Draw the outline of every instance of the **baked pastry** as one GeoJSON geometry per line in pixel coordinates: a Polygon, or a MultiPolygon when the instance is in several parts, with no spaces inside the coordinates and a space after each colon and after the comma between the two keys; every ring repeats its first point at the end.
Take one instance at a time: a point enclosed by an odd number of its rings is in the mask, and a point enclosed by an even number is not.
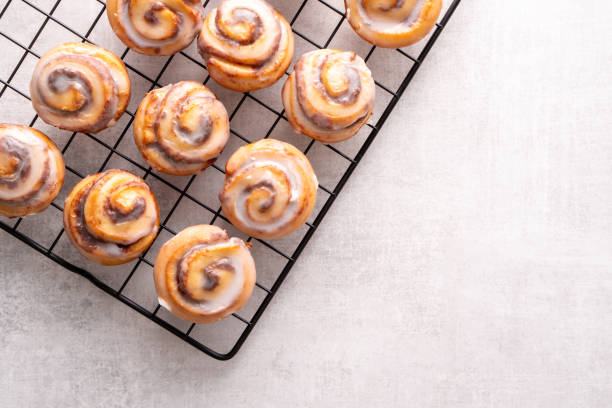
{"type": "Polygon", "coordinates": [[[116,55],[100,47],[86,43],[65,43],[54,48],[43,55],[36,65],[30,84],[32,103],[39,116],[48,124],[71,131],[95,133],[114,125],[127,107],[130,96],[130,82],[127,71],[123,63],[116,55]]]}
{"type": "Polygon", "coordinates": [[[263,139],[254,143],[240,147],[230,158],[226,165],[226,173],[225,184],[219,196],[224,214],[236,228],[254,237],[265,239],[280,238],[289,234],[303,225],[311,214],[316,198],[318,182],[310,163],[303,153],[290,144],[272,139],[263,139]]]}
{"type": "Polygon", "coordinates": [[[26,126],[10,124],[0,124],[0,214],[9,217],[17,217],[40,212],[48,207],[58,194],[64,181],[65,167],[61,152],[53,142],[44,134],[32,128],[26,126]]]}
{"type": "Polygon", "coordinates": [[[204,17],[204,11],[200,0],[107,0],[106,5],[108,18],[113,30],[122,42],[134,51],[148,55],[172,55],[187,47],[198,34],[204,17]]]}
{"type": "Polygon", "coordinates": [[[282,89],[282,98],[287,117],[291,125],[296,131],[325,143],[339,142],[355,135],[371,116],[374,107],[375,85],[370,71],[361,57],[353,52],[325,49],[305,53],[295,65],[294,71],[290,74],[282,89]]]}
{"type": "Polygon", "coordinates": [[[416,43],[425,37],[435,25],[442,7],[442,0],[345,0],[346,13],[349,23],[360,37],[377,46],[388,48],[400,48],[416,43]]]}
{"type": "Polygon", "coordinates": [[[230,89],[243,92],[257,90],[271,85],[283,75],[289,66],[293,57],[294,47],[294,39],[290,26],[284,17],[263,0],[225,0],[207,15],[198,38],[198,50],[205,60],[210,76],[223,86],[230,89]]]}
{"type": "Polygon", "coordinates": [[[247,245],[239,238],[229,238],[225,230],[211,225],[198,225],[186,228],[163,245],[158,254],[154,268],[154,278],[160,304],[178,317],[196,323],[211,323],[240,310],[247,302],[253,290],[256,277],[255,265],[247,245]]]}
{"type": "Polygon", "coordinates": [[[63,222],[66,233],[79,252],[88,259],[104,265],[115,265],[128,262],[142,254],[151,244],[155,238],[159,227],[159,211],[156,199],[147,184],[142,179],[127,171],[114,169],[86,177],[75,186],[65,201],[63,222]]]}
{"type": "Polygon", "coordinates": [[[145,159],[154,169],[173,175],[189,175],[205,169],[217,159],[229,139],[229,120],[224,106],[208,88],[197,82],[183,81],[176,84],[153,90],[145,96],[136,114],[134,124],[134,136],[136,144],[145,159]]]}

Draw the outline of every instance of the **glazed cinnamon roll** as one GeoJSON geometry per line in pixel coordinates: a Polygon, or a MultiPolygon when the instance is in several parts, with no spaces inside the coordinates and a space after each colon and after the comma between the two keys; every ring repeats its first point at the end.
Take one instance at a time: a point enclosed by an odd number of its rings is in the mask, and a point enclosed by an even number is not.
{"type": "Polygon", "coordinates": [[[63,158],[61,153],[55,144],[44,134],[32,128],[26,126],[9,124],[0,124],[0,214],[9,217],[25,216],[29,214],[37,213],[47,208],[58,194],[63,184],[65,169],[63,158]]]}
{"type": "Polygon", "coordinates": [[[86,177],[75,186],[65,201],[64,210],[64,228],[69,238],[81,254],[92,261],[105,265],[114,265],[128,262],[142,254],[151,244],[155,238],[159,227],[159,212],[157,202],[152,192],[144,180],[127,171],[114,169],[86,177]]]}
{"type": "Polygon", "coordinates": [[[239,238],[229,238],[225,230],[211,225],[198,225],[187,228],[165,243],[158,253],[154,268],[154,278],[160,304],[178,317],[196,323],[211,323],[240,310],[247,302],[254,288],[256,272],[254,262],[247,245],[239,238]]]}
{"type": "Polygon", "coordinates": [[[241,147],[231,156],[226,165],[226,174],[225,185],[219,196],[223,212],[236,228],[254,237],[265,239],[280,238],[289,234],[303,225],[311,214],[316,198],[318,182],[310,163],[303,153],[290,144],[272,139],[264,139],[257,142],[241,147]]]}
{"type": "Polygon", "coordinates": [[[435,25],[442,7],[442,0],[345,0],[346,13],[348,21],[358,35],[368,42],[381,47],[390,48],[399,48],[413,44],[424,38],[435,25]]]}
{"type": "Polygon", "coordinates": [[[107,0],[106,5],[108,18],[113,30],[122,42],[133,50],[146,55],[172,55],[187,47],[194,39],[198,33],[204,18],[204,12],[200,0],[107,0]]]}
{"type": "Polygon", "coordinates": [[[361,57],[352,52],[326,49],[307,52],[299,59],[284,85],[282,92],[282,99],[289,122],[296,131],[325,143],[339,142],[355,135],[371,116],[374,107],[375,85],[370,71],[361,57]]]}
{"type": "Polygon", "coordinates": [[[35,68],[30,85],[30,90],[33,107],[46,123],[66,130],[95,133],[114,125],[127,107],[130,96],[130,81],[124,64],[116,55],[100,47],[85,43],[65,43],[52,49],[42,56],[35,68]]]}
{"type": "Polygon", "coordinates": [[[225,0],[207,15],[198,38],[198,48],[206,63],[210,76],[224,87],[238,91],[251,91],[269,86],[278,80],[288,68],[293,57],[294,45],[293,32],[284,17],[263,0],[225,0]]]}
{"type": "Polygon", "coordinates": [[[225,146],[229,137],[229,125],[228,116],[224,106],[208,88],[197,82],[183,81],[178,83],[151,91],[144,98],[136,114],[134,125],[134,135],[135,141],[145,160],[155,169],[169,174],[180,175],[192,174],[204,169],[214,162],[225,146]]]}

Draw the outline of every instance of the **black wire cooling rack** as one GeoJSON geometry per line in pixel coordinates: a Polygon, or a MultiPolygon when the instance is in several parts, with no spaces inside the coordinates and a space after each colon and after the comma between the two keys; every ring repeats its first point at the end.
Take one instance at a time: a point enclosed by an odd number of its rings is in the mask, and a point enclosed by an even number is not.
{"type": "MultiPolygon", "coordinates": [[[[233,357],[249,335],[322,220],[418,70],[460,2],[446,0],[441,18],[430,35],[418,44],[402,49],[390,50],[374,47],[358,38],[345,20],[343,0],[279,0],[270,2],[290,20],[296,39],[295,59],[305,52],[317,48],[336,48],[354,50],[364,58],[373,72],[377,87],[376,106],[372,120],[351,140],[333,145],[325,145],[294,133],[289,126],[280,102],[280,90],[283,80],[268,89],[242,94],[225,90],[210,80],[194,46],[171,57],[146,57],[129,50],[116,39],[107,22],[103,0],[0,0],[0,45],[3,55],[0,71],[0,98],[3,108],[0,114],[0,122],[23,123],[41,130],[52,138],[63,151],[67,170],[64,188],[50,208],[40,214],[18,219],[0,219],[0,227],[57,263],[82,276],[107,293],[210,356],[222,360],[233,357]],[[219,322],[207,325],[195,325],[175,318],[158,304],[152,277],[152,267],[158,250],[164,242],[186,226],[201,223],[218,225],[250,242],[257,267],[258,280],[252,298],[243,310],[219,322]],[[285,239],[268,242],[245,236],[231,226],[222,213],[216,197],[224,177],[224,165],[227,157],[239,146],[268,136],[293,143],[308,156],[320,181],[317,202],[311,218],[303,228],[285,239]],[[41,54],[56,44],[69,41],[87,41],[112,50],[124,60],[132,82],[132,99],[127,111],[116,126],[96,135],[65,132],[51,127],[40,121],[31,107],[28,86],[33,68],[41,54]],[[143,177],[150,185],[159,201],[162,220],[160,233],[152,247],[137,260],[119,267],[102,267],[84,260],[69,243],[62,229],[62,208],[64,199],[73,186],[84,176],[109,168],[123,168],[143,177]],[[214,165],[196,177],[174,177],[154,172],[141,158],[130,134],[135,111],[141,99],[148,90],[184,79],[199,80],[211,88],[225,104],[230,113],[231,137],[224,153],[214,165]]],[[[207,11],[219,1],[206,1],[207,11]]]]}

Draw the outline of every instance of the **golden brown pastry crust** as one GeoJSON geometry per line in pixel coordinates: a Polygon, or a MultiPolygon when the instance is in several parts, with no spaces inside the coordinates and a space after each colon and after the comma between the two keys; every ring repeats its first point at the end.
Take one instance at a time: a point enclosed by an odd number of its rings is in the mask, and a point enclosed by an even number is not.
{"type": "Polygon", "coordinates": [[[325,143],[339,142],[355,135],[371,116],[374,107],[375,85],[370,71],[361,57],[352,52],[327,49],[322,49],[306,53],[297,62],[294,69],[283,86],[282,95],[283,104],[290,124],[298,132],[325,143]]]}
{"type": "Polygon", "coordinates": [[[283,75],[289,66],[293,57],[294,39],[290,26],[284,17],[263,0],[225,0],[207,15],[198,38],[198,49],[205,61],[210,76],[223,86],[230,89],[243,92],[257,90],[271,85],[283,75]]]}
{"type": "Polygon", "coordinates": [[[240,310],[248,302],[255,284],[256,274],[254,261],[246,244],[240,238],[229,238],[225,230],[211,225],[198,225],[187,228],[165,243],[158,253],[154,268],[154,278],[160,304],[178,317],[196,323],[211,323],[240,310]]]}
{"type": "Polygon", "coordinates": [[[77,184],[66,199],[64,207],[64,228],[71,241],[82,255],[95,262],[105,265],[114,265],[129,262],[144,252],[151,244],[155,238],[159,227],[159,211],[156,199],[147,184],[142,179],[127,171],[114,169],[86,177],[77,184]]]}
{"type": "Polygon", "coordinates": [[[122,61],[115,55],[109,51],[97,46],[85,43],[64,43],[45,53],[37,63],[30,85],[30,90],[33,107],[46,123],[66,130],[95,133],[114,125],[127,107],[130,96],[130,82],[127,71],[122,61]]]}
{"type": "Polygon", "coordinates": [[[108,18],[113,30],[122,42],[134,51],[147,55],[158,56],[175,54],[188,46],[197,36],[204,18],[204,11],[200,0],[107,0],[106,5],[108,18]]]}
{"type": "Polygon", "coordinates": [[[241,147],[231,156],[226,165],[226,174],[225,185],[219,196],[224,214],[236,228],[254,237],[268,239],[284,237],[302,226],[310,215],[314,206],[318,184],[315,174],[309,161],[303,153],[290,144],[272,139],[264,139],[257,142],[241,147]]]}
{"type": "Polygon", "coordinates": [[[367,41],[378,46],[388,48],[401,48],[416,43],[425,37],[435,25],[442,7],[442,0],[345,0],[347,19],[357,34],[367,41]]]}
{"type": "Polygon", "coordinates": [[[10,124],[0,124],[0,214],[5,216],[12,217],[24,216],[42,211],[48,207],[58,194],[63,184],[65,171],[64,163],[61,152],[53,142],[45,135],[37,130],[26,126],[10,124]]]}
{"type": "Polygon", "coordinates": [[[146,95],[137,111],[134,123],[134,139],[145,160],[155,169],[165,173],[176,175],[189,175],[203,170],[215,161],[225,146],[229,137],[229,120],[224,106],[209,89],[200,83],[191,81],[184,81],[154,90],[146,95]]]}

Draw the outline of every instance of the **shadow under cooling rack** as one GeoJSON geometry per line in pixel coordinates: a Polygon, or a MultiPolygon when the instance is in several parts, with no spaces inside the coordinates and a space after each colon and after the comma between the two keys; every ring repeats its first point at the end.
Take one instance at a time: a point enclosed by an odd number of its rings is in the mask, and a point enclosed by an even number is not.
{"type": "MultiPolygon", "coordinates": [[[[372,119],[355,137],[335,145],[325,145],[293,132],[289,125],[280,101],[280,91],[284,78],[269,88],[249,93],[226,91],[210,79],[194,45],[171,57],[147,57],[129,50],[114,35],[106,19],[105,2],[100,0],[0,0],[0,45],[3,51],[3,62],[0,66],[0,100],[3,106],[0,122],[20,123],[35,127],[53,139],[64,154],[67,172],[64,186],[59,196],[46,211],[26,218],[0,219],[0,227],[57,263],[89,280],[96,286],[195,347],[217,359],[226,360],[234,356],[249,335],[322,220],[402,95],[461,0],[446,1],[441,17],[432,33],[418,44],[398,50],[381,49],[364,42],[352,30],[345,19],[343,0],[274,0],[270,1],[291,23],[295,36],[295,60],[305,52],[319,48],[333,48],[353,50],[363,57],[372,71],[376,84],[376,105],[372,119]],[[202,223],[217,225],[250,242],[257,267],[257,282],[252,298],[240,312],[213,324],[197,325],[177,319],[158,304],[152,277],[153,262],[161,245],[184,227],[202,223]],[[225,161],[238,146],[269,137],[290,142],[304,152],[311,162],[320,182],[315,209],[307,224],[287,238],[270,242],[249,237],[236,230],[222,214],[215,194],[223,183],[225,161]],[[132,86],[132,101],[116,126],[95,135],[69,132],[53,128],[38,119],[31,106],[28,86],[31,74],[39,56],[56,44],[70,41],[83,41],[102,46],[121,56],[128,70],[132,86]],[[145,179],[158,198],[162,222],[159,234],[151,248],[136,260],[118,267],[102,267],[87,261],[76,252],[63,232],[62,219],[63,201],[74,185],[85,176],[111,168],[129,170],[145,179]],[[212,89],[230,112],[231,134],[227,147],[217,162],[203,173],[189,177],[174,177],[155,172],[143,161],[130,135],[134,114],[142,97],[150,90],[181,80],[198,80],[212,89]]],[[[219,4],[218,0],[204,2],[207,11],[219,4]]]]}

